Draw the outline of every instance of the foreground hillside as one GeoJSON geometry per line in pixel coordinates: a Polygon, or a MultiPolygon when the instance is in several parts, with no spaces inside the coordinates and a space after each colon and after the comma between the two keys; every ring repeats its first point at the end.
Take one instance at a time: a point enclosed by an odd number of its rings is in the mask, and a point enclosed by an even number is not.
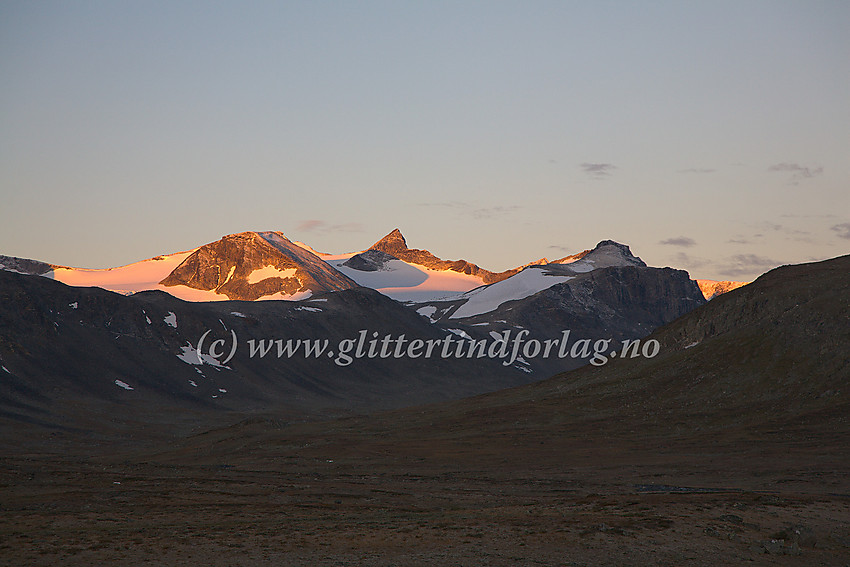
{"type": "Polygon", "coordinates": [[[271,415],[249,417],[151,450],[111,446],[100,452],[13,455],[4,457],[0,556],[9,564],[51,565],[55,564],[366,565],[846,565],[850,554],[850,394],[850,256],[824,262],[775,269],[749,285],[721,296],[652,334],[661,347],[657,357],[620,360],[599,368],[587,367],[536,384],[444,404],[318,423],[286,423],[271,415]]]}

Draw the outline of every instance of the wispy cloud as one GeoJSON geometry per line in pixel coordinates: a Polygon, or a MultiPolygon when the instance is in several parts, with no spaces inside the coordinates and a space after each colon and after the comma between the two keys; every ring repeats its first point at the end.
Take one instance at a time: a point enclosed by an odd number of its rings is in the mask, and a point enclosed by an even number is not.
{"type": "MultiPolygon", "coordinates": [[[[804,242],[809,242],[811,233],[810,231],[802,230],[791,227],[784,224],[780,224],[771,222],[762,222],[755,225],[758,230],[763,231],[770,231],[779,232],[785,234],[788,239],[804,242]]],[[[764,236],[761,232],[753,236],[764,236]]]]}
{"type": "Polygon", "coordinates": [[[716,172],[718,170],[711,168],[686,168],[688,169],[677,170],[677,173],[684,173],[703,174],[707,174],[716,172]]]}
{"type": "Polygon", "coordinates": [[[774,172],[791,173],[790,182],[795,185],[802,181],[821,175],[823,172],[823,167],[810,167],[801,165],[796,163],[782,162],[769,167],[767,171],[774,172]]]}
{"type": "Polygon", "coordinates": [[[837,215],[833,214],[799,214],[793,213],[791,214],[781,214],[780,217],[785,218],[799,219],[803,219],[822,218],[822,219],[829,218],[837,218],[837,215]]]}
{"type": "MultiPolygon", "coordinates": [[[[745,239],[746,238],[732,238],[734,239],[729,239],[727,242],[735,244],[740,244],[744,245],[750,243],[750,241],[745,239]]],[[[757,236],[762,236],[760,235],[754,235],[757,236]]]]}
{"type": "Polygon", "coordinates": [[[470,213],[474,219],[487,219],[515,212],[523,207],[516,205],[510,206],[502,206],[486,207],[473,209],[470,213]]]}
{"type": "Polygon", "coordinates": [[[361,232],[364,230],[362,224],[354,222],[335,224],[322,220],[316,219],[303,220],[296,228],[298,232],[320,232],[324,233],[337,232],[361,232]]]}
{"type": "Polygon", "coordinates": [[[668,245],[684,247],[691,247],[696,245],[696,241],[691,238],[683,236],[678,237],[670,238],[660,241],[659,244],[664,245],[668,245]]]}
{"type": "Polygon", "coordinates": [[[850,223],[841,223],[831,227],[831,230],[837,232],[837,236],[844,239],[850,239],[850,223]]]}
{"type": "Polygon", "coordinates": [[[608,163],[590,163],[586,162],[579,165],[584,173],[595,179],[602,179],[611,175],[617,168],[615,165],[608,163]]]}
{"type": "Polygon", "coordinates": [[[510,214],[523,208],[519,205],[493,206],[481,207],[471,203],[462,201],[444,201],[442,202],[429,202],[419,203],[417,206],[433,208],[440,208],[449,210],[453,210],[461,214],[469,216],[477,220],[484,220],[503,215],[510,214]]]}
{"type": "Polygon", "coordinates": [[[754,254],[741,254],[730,257],[721,267],[719,273],[725,276],[736,278],[750,278],[760,275],[769,269],[776,267],[783,263],[772,259],[754,254]]]}
{"type": "Polygon", "coordinates": [[[453,208],[457,209],[468,208],[472,206],[468,202],[460,201],[443,201],[441,202],[426,202],[418,203],[417,206],[426,207],[453,208]]]}
{"type": "Polygon", "coordinates": [[[693,256],[683,252],[679,252],[671,257],[671,266],[680,267],[690,269],[696,269],[711,264],[709,260],[702,258],[693,256]]]}

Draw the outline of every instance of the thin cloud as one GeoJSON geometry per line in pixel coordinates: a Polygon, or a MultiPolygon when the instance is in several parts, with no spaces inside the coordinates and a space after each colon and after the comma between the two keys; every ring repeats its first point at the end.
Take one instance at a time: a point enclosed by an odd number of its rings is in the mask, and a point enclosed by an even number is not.
{"type": "Polygon", "coordinates": [[[311,219],[300,222],[297,226],[298,232],[318,232],[322,233],[341,232],[361,232],[364,230],[362,224],[354,222],[335,224],[329,223],[323,220],[314,219],[311,219]]]}
{"type": "Polygon", "coordinates": [[[659,244],[664,245],[668,245],[684,247],[691,247],[696,245],[696,241],[691,238],[683,236],[679,236],[681,237],[670,238],[660,241],[659,244]]]}
{"type": "Polygon", "coordinates": [[[708,260],[703,258],[692,256],[684,252],[679,252],[671,257],[671,265],[675,266],[679,266],[690,269],[697,269],[712,263],[708,260]]]}
{"type": "Polygon", "coordinates": [[[716,172],[718,170],[711,168],[688,168],[686,169],[678,170],[677,173],[684,173],[703,174],[707,174],[716,172]]]}
{"type": "Polygon", "coordinates": [[[805,219],[816,218],[837,218],[837,215],[833,214],[781,214],[780,217],[787,218],[805,219]]]}
{"type": "MultiPolygon", "coordinates": [[[[760,230],[770,230],[783,233],[790,236],[804,236],[812,234],[808,231],[800,230],[781,224],[769,222],[762,222],[755,227],[760,230]]],[[[760,234],[756,236],[761,236],[760,234]]]]}
{"type": "Polygon", "coordinates": [[[446,201],[442,202],[429,202],[419,203],[417,206],[433,208],[439,208],[453,210],[464,215],[470,216],[477,220],[484,220],[503,215],[512,213],[522,208],[522,206],[516,205],[481,207],[475,205],[468,202],[460,201],[446,201]]]}
{"type": "Polygon", "coordinates": [[[617,168],[615,165],[608,163],[590,163],[586,162],[579,165],[585,173],[595,179],[602,179],[611,175],[617,168]]]}
{"type": "Polygon", "coordinates": [[[493,217],[511,213],[521,208],[521,207],[517,205],[511,206],[502,206],[488,207],[473,209],[470,214],[477,219],[488,219],[493,217]]]}
{"type": "Polygon", "coordinates": [[[766,271],[780,265],[782,263],[767,257],[751,254],[740,254],[730,257],[721,268],[719,273],[725,276],[736,278],[744,277],[748,278],[760,275],[766,271]]]}
{"type": "Polygon", "coordinates": [[[823,173],[823,167],[816,167],[816,168],[805,166],[796,163],[784,162],[769,167],[767,171],[774,172],[782,172],[791,174],[790,181],[793,184],[798,184],[800,181],[810,179],[820,175],[823,173]]]}
{"type": "Polygon", "coordinates": [[[831,227],[831,230],[837,232],[837,237],[845,239],[850,239],[850,223],[841,223],[831,227]]]}
{"type": "MultiPolygon", "coordinates": [[[[738,238],[734,239],[731,239],[727,241],[727,242],[735,244],[740,244],[744,245],[750,243],[750,241],[742,238],[738,238]]],[[[761,236],[759,235],[754,235],[757,236],[761,236]]]]}
{"type": "Polygon", "coordinates": [[[455,208],[468,208],[471,206],[469,203],[461,201],[446,201],[442,202],[428,202],[418,203],[417,206],[426,207],[455,208]]]}

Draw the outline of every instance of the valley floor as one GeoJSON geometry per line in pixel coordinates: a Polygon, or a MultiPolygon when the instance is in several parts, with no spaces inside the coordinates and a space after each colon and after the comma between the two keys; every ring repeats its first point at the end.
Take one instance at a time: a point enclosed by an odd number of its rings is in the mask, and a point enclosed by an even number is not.
{"type": "Polygon", "coordinates": [[[416,440],[394,447],[367,435],[352,436],[344,420],[333,430],[307,424],[294,433],[253,426],[249,436],[229,434],[208,441],[227,450],[223,452],[181,448],[144,456],[138,453],[76,458],[39,455],[4,457],[0,477],[0,565],[213,565],[217,566],[314,565],[342,566],[487,565],[805,565],[844,566],[850,563],[850,501],[845,455],[826,456],[816,447],[737,444],[709,448],[644,442],[636,438],[591,443],[545,439],[518,447],[506,438],[500,454],[482,449],[472,440],[416,440]]]}

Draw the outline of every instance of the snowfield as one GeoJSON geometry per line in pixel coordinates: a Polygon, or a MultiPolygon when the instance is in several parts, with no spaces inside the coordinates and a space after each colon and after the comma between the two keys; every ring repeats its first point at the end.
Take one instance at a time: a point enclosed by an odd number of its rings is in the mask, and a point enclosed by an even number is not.
{"type": "Polygon", "coordinates": [[[553,275],[548,272],[545,267],[531,266],[502,281],[472,290],[459,296],[468,300],[448,318],[453,319],[465,318],[493,311],[506,302],[526,298],[557,284],[562,283],[574,278],[576,276],[553,275]]]}

